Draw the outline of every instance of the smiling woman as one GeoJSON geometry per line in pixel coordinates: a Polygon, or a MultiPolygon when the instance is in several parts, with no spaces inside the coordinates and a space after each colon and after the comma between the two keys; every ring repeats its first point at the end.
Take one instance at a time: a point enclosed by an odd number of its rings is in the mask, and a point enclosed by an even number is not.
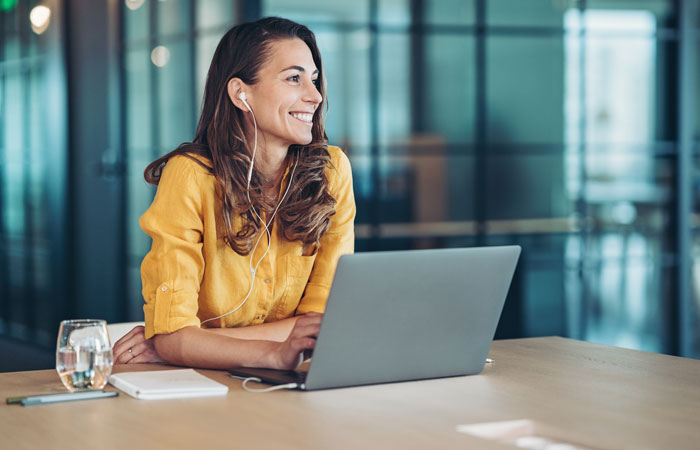
{"type": "Polygon", "coordinates": [[[163,362],[205,368],[260,367],[292,369],[313,349],[338,258],[353,251],[355,206],[349,160],[339,148],[328,146],[323,113],[325,86],[321,57],[313,34],[307,27],[281,18],[267,18],[233,27],[219,42],[209,69],[200,119],[195,138],[150,164],[145,171],[146,180],[159,186],[153,203],[140,220],[141,227],[154,241],[142,264],[145,327],[136,327],[114,345],[116,363],[163,362]]]}
{"type": "Polygon", "coordinates": [[[249,86],[238,78],[233,78],[229,83],[229,94],[235,105],[240,93],[245,92],[249,103],[254,111],[258,110],[257,104],[268,105],[273,107],[260,108],[257,118],[261,130],[267,130],[266,144],[285,149],[290,145],[301,142],[308,143],[312,141],[313,116],[318,106],[322,103],[323,99],[317,87],[319,73],[307,45],[299,39],[279,41],[271,50],[270,62],[261,69],[259,82],[249,86]],[[287,62],[297,61],[302,64],[287,65],[287,62]]]}

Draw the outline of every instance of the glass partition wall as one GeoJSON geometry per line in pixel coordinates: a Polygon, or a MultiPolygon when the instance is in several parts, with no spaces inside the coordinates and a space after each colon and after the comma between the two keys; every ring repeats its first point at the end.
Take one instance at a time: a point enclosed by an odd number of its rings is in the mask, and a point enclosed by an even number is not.
{"type": "MultiPolygon", "coordinates": [[[[139,20],[151,40],[134,41],[126,31],[126,53],[142,52],[126,70],[130,81],[126,100],[143,116],[149,108],[161,108],[146,118],[132,118],[136,128],[129,130],[134,205],[128,222],[131,230],[132,296],[140,305],[138,264],[149,243],[135,223],[153,195],[140,179],[144,163],[190,137],[194,120],[185,104],[173,105],[168,95],[181,99],[188,86],[197,91],[185,101],[194,106],[203,92],[201,84],[213,46],[226,27],[243,19],[277,14],[309,25],[318,36],[328,80],[328,134],[331,142],[347,150],[353,165],[358,208],[356,251],[510,244],[522,245],[523,253],[497,337],[560,335],[646,350],[675,353],[680,352],[681,301],[694,302],[680,290],[678,273],[691,267],[682,261],[691,251],[679,249],[679,216],[677,175],[679,147],[679,115],[696,115],[697,104],[680,111],[679,96],[697,91],[697,84],[680,86],[679,44],[697,35],[698,19],[681,27],[677,1],[416,0],[289,1],[267,0],[258,2],[147,2],[137,10],[125,10],[126,29],[139,20]],[[170,62],[162,68],[150,62],[147,54],[162,42],[171,41],[170,62]],[[158,22],[169,13],[169,32],[158,22]],[[182,79],[169,79],[168,70],[182,79]],[[189,13],[189,21],[176,18],[189,13]]],[[[692,331],[699,329],[697,309],[687,310],[692,331]]],[[[692,344],[688,353],[698,357],[700,347],[692,344]]]]}
{"type": "MultiPolygon", "coordinates": [[[[663,1],[589,2],[500,0],[478,1],[357,1],[329,9],[314,1],[290,2],[271,0],[263,2],[263,14],[287,16],[308,24],[319,34],[330,82],[329,138],[347,148],[354,165],[358,206],[358,250],[369,250],[509,244],[521,244],[523,253],[497,337],[560,335],[652,351],[679,352],[679,294],[677,272],[683,270],[677,236],[678,94],[678,44],[690,31],[678,27],[676,3],[663,1]]],[[[692,311],[693,328],[697,328],[697,311],[692,311]]]]}
{"type": "MultiPolygon", "coordinates": [[[[151,202],[155,190],[142,179],[145,164],[194,136],[208,64],[220,37],[235,23],[272,14],[307,23],[318,37],[328,81],[328,133],[331,143],[345,148],[352,162],[357,206],[356,251],[518,244],[523,252],[496,337],[559,335],[640,349],[700,357],[699,221],[700,121],[698,113],[700,0],[352,0],[121,0],[119,12],[124,173],[121,177],[128,211],[114,231],[126,230],[125,320],[142,320],[139,265],[151,242],[138,226],[138,219],[151,202]]],[[[41,169],[32,169],[31,145],[13,137],[23,122],[45,139],[25,106],[32,95],[29,78],[12,76],[16,59],[31,63],[29,46],[13,44],[10,15],[2,11],[0,101],[0,187],[2,266],[0,273],[4,330],[34,313],[37,303],[27,286],[41,286],[40,266],[41,240],[23,239],[45,213],[30,180],[42,180],[41,169]]],[[[59,190],[57,196],[70,212],[71,196],[59,190]]],[[[67,250],[56,257],[71,268],[67,250]]],[[[27,130],[21,139],[33,139],[27,130]]]]}
{"type": "Polygon", "coordinates": [[[68,131],[64,43],[62,28],[61,1],[5,1],[0,4],[0,335],[49,347],[55,344],[57,324],[72,307],[68,293],[69,284],[66,264],[69,248],[69,212],[66,208],[68,193],[68,131]],[[28,19],[30,12],[37,6],[43,7],[33,24],[28,19]]]}

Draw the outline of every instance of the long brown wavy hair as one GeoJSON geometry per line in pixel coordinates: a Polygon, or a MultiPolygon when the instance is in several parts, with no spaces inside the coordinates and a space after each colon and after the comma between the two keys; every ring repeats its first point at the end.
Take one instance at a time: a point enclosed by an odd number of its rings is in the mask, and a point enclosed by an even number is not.
{"type": "Polygon", "coordinates": [[[317,87],[323,99],[313,116],[312,141],[307,145],[291,145],[288,154],[297,161],[293,181],[287,175],[286,183],[292,183],[284,203],[280,206],[276,219],[285,238],[290,241],[301,240],[306,254],[314,253],[320,245],[320,238],[328,230],[336,201],[330,194],[325,169],[330,163],[324,124],[324,108],[326,100],[325,80],[321,57],[314,35],[306,26],[284,19],[271,17],[233,27],[223,36],[216,49],[207,75],[202,110],[194,140],[186,143],[148,165],[144,173],[145,181],[158,185],[165,163],[175,155],[188,156],[204,167],[215,177],[217,194],[221,199],[226,243],[239,254],[246,255],[250,253],[255,238],[265,226],[256,219],[252,206],[269,216],[278,200],[265,197],[262,187],[262,176],[255,169],[250,186],[250,203],[246,194],[247,174],[251,161],[253,143],[247,138],[245,114],[233,104],[228,95],[227,84],[233,78],[237,77],[247,84],[255,84],[258,80],[259,71],[270,56],[272,44],[276,41],[299,38],[309,47],[315,64],[319,71],[317,87]],[[242,218],[242,229],[235,231],[233,218],[237,215],[242,218]],[[196,154],[211,161],[211,167],[197,159],[196,154]]]}

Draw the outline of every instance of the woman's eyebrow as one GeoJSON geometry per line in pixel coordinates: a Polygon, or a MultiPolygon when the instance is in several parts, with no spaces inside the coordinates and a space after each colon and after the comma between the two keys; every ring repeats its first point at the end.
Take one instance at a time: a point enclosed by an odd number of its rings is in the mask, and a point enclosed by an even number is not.
{"type": "MultiPolygon", "coordinates": [[[[301,66],[295,65],[291,65],[293,66],[290,66],[281,70],[280,73],[289,70],[297,70],[301,72],[305,72],[306,70],[301,66]]],[[[320,70],[316,69],[312,72],[312,76],[320,72],[318,71],[320,70]]]]}

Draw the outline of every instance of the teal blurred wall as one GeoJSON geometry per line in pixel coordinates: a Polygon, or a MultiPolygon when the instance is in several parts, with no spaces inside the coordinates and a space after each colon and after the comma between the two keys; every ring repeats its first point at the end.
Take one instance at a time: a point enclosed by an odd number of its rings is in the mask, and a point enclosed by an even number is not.
{"type": "Polygon", "coordinates": [[[141,177],[146,163],[193,137],[209,60],[220,37],[236,22],[277,14],[306,24],[316,33],[328,79],[328,136],[348,152],[353,166],[357,204],[357,251],[511,244],[522,245],[523,253],[496,337],[558,335],[659,352],[700,357],[700,293],[695,275],[700,269],[697,253],[700,123],[698,111],[700,0],[681,2],[666,0],[341,0],[237,0],[51,0],[51,22],[41,35],[33,30],[27,16],[38,1],[21,1],[0,14],[0,333],[8,341],[51,352],[59,319],[91,316],[112,321],[142,320],[139,263],[151,244],[137,223],[155,192],[141,177]],[[168,58],[154,60],[154,49],[168,58]]]}

